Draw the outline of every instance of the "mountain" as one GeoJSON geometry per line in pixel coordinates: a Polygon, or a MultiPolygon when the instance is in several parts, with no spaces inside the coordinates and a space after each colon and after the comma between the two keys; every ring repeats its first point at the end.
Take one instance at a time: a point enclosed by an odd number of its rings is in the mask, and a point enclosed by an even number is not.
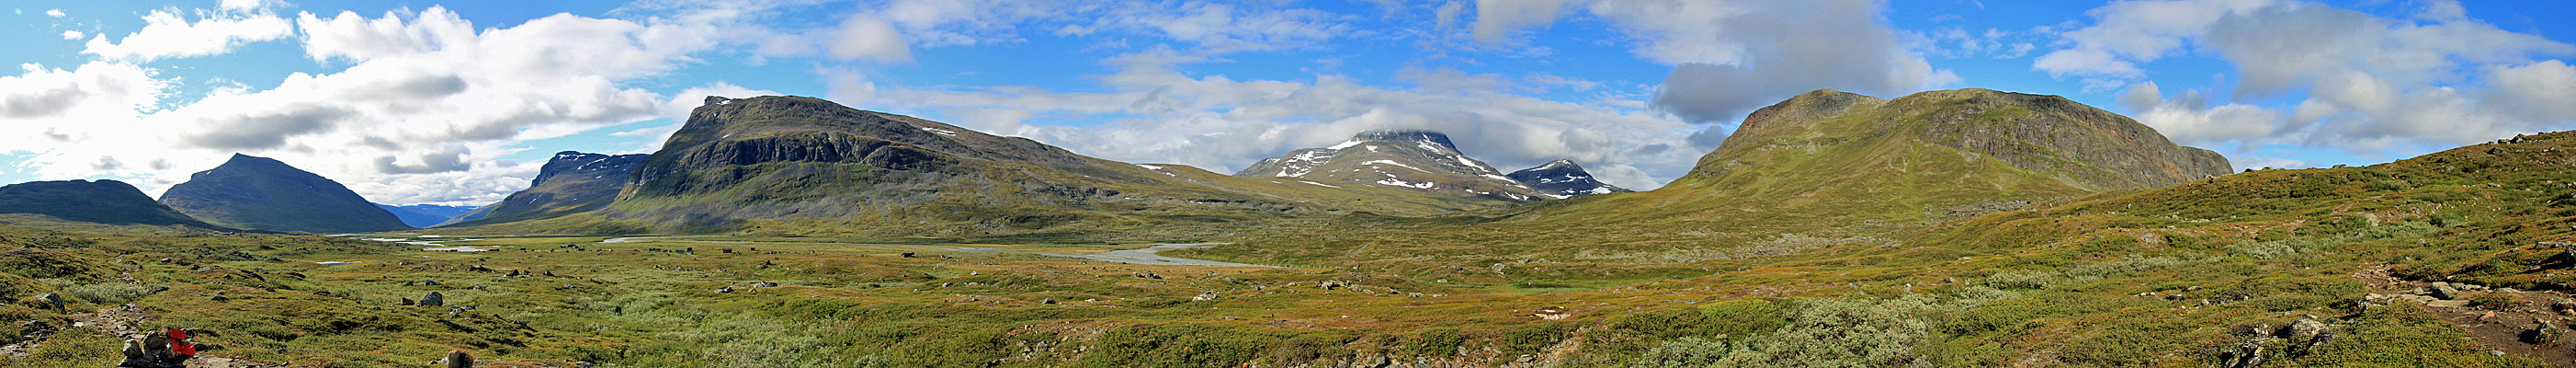
{"type": "Polygon", "coordinates": [[[626,184],[609,205],[586,213],[508,221],[499,207],[487,219],[464,225],[487,226],[489,231],[608,233],[639,232],[717,232],[961,237],[1041,233],[1089,233],[1158,234],[1198,231],[1182,225],[1231,223],[1251,219],[1328,215],[1364,211],[1381,214],[1424,215],[1509,204],[1503,201],[1285,178],[1231,177],[1181,165],[1123,163],[1084,156],[1024,138],[996,136],[914,117],[853,109],[820,99],[784,95],[739,99],[710,97],[659,150],[632,168],[626,184]]]}
{"type": "Polygon", "coordinates": [[[29,214],[47,216],[62,220],[117,225],[173,225],[220,229],[221,227],[200,221],[153,200],[134,186],[115,180],[68,180],[29,182],[0,186],[0,214],[29,214]]]}
{"type": "Polygon", "coordinates": [[[1388,187],[1526,202],[1552,197],[1551,193],[1534,189],[1459,151],[1447,136],[1437,131],[1364,131],[1345,142],[1327,147],[1296,150],[1282,157],[1262,160],[1234,175],[1246,177],[1281,177],[1388,187]]]}
{"type": "Polygon", "coordinates": [[[375,205],[338,183],[272,159],[237,154],[216,168],[193,174],[189,181],[175,185],[165,192],[160,202],[180,212],[213,224],[252,229],[322,233],[348,233],[405,230],[412,229],[389,211],[375,205]]]}
{"type": "Polygon", "coordinates": [[[432,205],[420,205],[398,206],[375,204],[378,208],[382,208],[393,214],[404,223],[409,226],[425,228],[449,222],[456,218],[476,210],[477,207],[432,205]]]}
{"type": "Polygon", "coordinates": [[[2163,187],[2231,173],[2228,160],[2214,152],[2176,145],[2152,129],[2129,118],[2053,96],[1965,89],[1922,92],[1890,100],[1830,90],[1813,91],[1755,111],[1714,151],[1704,156],[1690,173],[1657,190],[1596,200],[1605,202],[1543,210],[1537,212],[1598,218],[1665,218],[1677,214],[1727,208],[1757,208],[1775,212],[1771,216],[1820,220],[1868,218],[1898,219],[1950,213],[1944,209],[2077,196],[2099,192],[2163,187]]]}
{"type": "Polygon", "coordinates": [[[564,151],[556,154],[543,166],[529,188],[512,194],[500,202],[460,215],[476,217],[455,222],[465,226],[554,217],[591,211],[606,207],[626,185],[632,171],[650,156],[645,154],[611,155],[564,151]]]}
{"type": "Polygon", "coordinates": [[[1624,193],[1632,191],[1595,180],[1591,174],[1579,165],[1569,160],[1555,160],[1537,167],[1517,171],[1504,175],[1533,189],[1558,198],[1592,194],[1624,193]]]}

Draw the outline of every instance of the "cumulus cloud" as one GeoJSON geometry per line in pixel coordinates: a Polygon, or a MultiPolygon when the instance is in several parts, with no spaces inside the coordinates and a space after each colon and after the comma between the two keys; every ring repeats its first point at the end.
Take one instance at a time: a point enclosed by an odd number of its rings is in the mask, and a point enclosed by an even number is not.
{"type": "Polygon", "coordinates": [[[68,40],[78,40],[84,38],[84,33],[76,30],[66,30],[61,33],[63,39],[68,40]]]}
{"type": "Polygon", "coordinates": [[[43,13],[51,17],[64,17],[68,15],[60,9],[49,9],[43,13]]]}
{"type": "Polygon", "coordinates": [[[307,13],[291,18],[308,58],[347,66],[331,73],[291,73],[273,86],[220,87],[193,99],[181,100],[169,93],[177,81],[134,63],[147,59],[202,54],[204,49],[143,47],[164,44],[211,45],[257,37],[196,35],[178,38],[174,27],[226,29],[220,22],[286,22],[284,17],[245,14],[283,6],[269,1],[236,2],[198,22],[171,22],[175,10],[148,14],[145,28],[114,46],[126,52],[67,71],[28,64],[24,75],[0,79],[0,138],[12,152],[34,153],[20,168],[42,178],[119,177],[156,192],[237,152],[272,157],[340,181],[379,203],[482,204],[524,186],[538,164],[495,160],[527,149],[518,142],[561,136],[663,116],[666,97],[625,83],[658,76],[696,61],[690,55],[719,47],[714,24],[660,19],[618,20],[560,14],[482,30],[445,8],[389,12],[375,19],[346,11],[329,17],[307,13]]]}
{"type": "Polygon", "coordinates": [[[1753,109],[1799,93],[1821,88],[1835,88],[1882,95],[1898,95],[1957,81],[1955,74],[1936,69],[1904,43],[1883,17],[1884,4],[1872,0],[1782,1],[1608,0],[1572,1],[1520,0],[1479,0],[1475,32],[1479,39],[1496,40],[1502,32],[1554,22],[1565,9],[1580,9],[1618,27],[1632,41],[1631,53],[1648,61],[1674,65],[1650,105],[1696,123],[1732,123],[1753,109]]]}
{"type": "Polygon", "coordinates": [[[2323,4],[2283,1],[2171,1],[2122,1],[2089,12],[2098,23],[2064,33],[2066,47],[2036,61],[2033,67],[2057,75],[2083,78],[2096,86],[2132,85],[2123,101],[2138,119],[2186,143],[2284,144],[2335,148],[2376,155],[2395,149],[2429,149],[2576,124],[2576,109],[2566,108],[2568,76],[2564,62],[2539,57],[2576,54],[2576,46],[2535,35],[2503,30],[2467,17],[2456,1],[2426,1],[2412,18],[2389,18],[2323,4]],[[2237,69],[2237,83],[2224,94],[2229,101],[2258,101],[2302,92],[2305,96],[2281,107],[2209,102],[2216,98],[2194,89],[2167,100],[2136,66],[2180,54],[2187,49],[2204,50],[2237,69]]]}
{"type": "Polygon", "coordinates": [[[91,39],[83,52],[111,59],[149,60],[182,57],[198,57],[224,54],[237,47],[249,42],[274,40],[289,37],[293,31],[291,21],[268,13],[216,12],[201,12],[199,19],[192,22],[173,10],[162,9],[152,11],[142,18],[147,24],[141,29],[113,42],[104,35],[91,39]]]}

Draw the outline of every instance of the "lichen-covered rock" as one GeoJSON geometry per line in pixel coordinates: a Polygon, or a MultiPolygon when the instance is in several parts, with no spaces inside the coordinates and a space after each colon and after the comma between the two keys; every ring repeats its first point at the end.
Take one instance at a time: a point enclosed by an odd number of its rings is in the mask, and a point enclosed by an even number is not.
{"type": "Polygon", "coordinates": [[[423,306],[444,306],[444,297],[440,292],[432,291],[423,296],[418,302],[418,305],[423,306]]]}

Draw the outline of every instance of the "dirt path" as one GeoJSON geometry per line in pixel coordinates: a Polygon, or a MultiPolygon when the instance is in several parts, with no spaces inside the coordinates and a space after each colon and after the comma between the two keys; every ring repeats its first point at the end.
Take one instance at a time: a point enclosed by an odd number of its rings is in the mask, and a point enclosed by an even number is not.
{"type": "Polygon", "coordinates": [[[2576,315],[2551,309],[2563,301],[2576,301],[2567,294],[2558,292],[2493,289],[2480,292],[2512,293],[2519,297],[2521,304],[2499,310],[2466,306],[2461,300],[2441,300],[2425,294],[2433,286],[2432,282],[2405,280],[2392,276],[2386,265],[2373,265],[2351,275],[2369,285],[2372,292],[2382,296],[2390,302],[2389,307],[2415,307],[2434,312],[2435,316],[2468,332],[2470,336],[2492,349],[2511,354],[2537,358],[2553,366],[2565,367],[2576,366],[2576,340],[2576,333],[2563,332],[2576,324],[2576,315]],[[2524,334],[2544,322],[2555,326],[2562,331],[2558,341],[2531,343],[2525,341],[2524,334]]]}

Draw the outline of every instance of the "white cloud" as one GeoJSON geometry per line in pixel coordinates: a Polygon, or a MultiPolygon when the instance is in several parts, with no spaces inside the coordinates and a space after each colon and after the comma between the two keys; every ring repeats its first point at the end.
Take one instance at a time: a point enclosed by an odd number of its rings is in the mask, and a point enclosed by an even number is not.
{"type": "Polygon", "coordinates": [[[1651,101],[1653,106],[1698,123],[1733,123],[1751,109],[1797,94],[1825,87],[1885,95],[1899,95],[1956,82],[1958,78],[1946,70],[1937,70],[1904,43],[1883,17],[1884,3],[1866,0],[1836,0],[1793,2],[1668,0],[1593,0],[1580,2],[1487,0],[1478,2],[1477,36],[1490,40],[1495,28],[1510,30],[1553,22],[1560,8],[1576,7],[1603,19],[1634,42],[1630,53],[1646,60],[1675,66],[1651,101]]]}
{"type": "Polygon", "coordinates": [[[265,89],[219,87],[194,101],[168,99],[164,92],[177,82],[125,60],[95,62],[71,71],[28,66],[26,75],[0,78],[0,127],[11,151],[37,154],[20,166],[42,178],[131,177],[154,193],[237,152],[272,157],[345,183],[370,199],[393,204],[490,202],[522,186],[538,164],[495,160],[527,149],[518,142],[561,136],[663,116],[668,97],[622,84],[661,75],[696,60],[689,56],[719,46],[712,24],[654,19],[636,21],[556,15],[483,31],[442,7],[416,12],[391,12],[373,20],[350,12],[327,18],[305,13],[296,17],[306,54],[315,60],[345,62],[347,68],[324,74],[293,73],[265,89]]]}
{"type": "MultiPolygon", "coordinates": [[[[2139,119],[2186,143],[2238,142],[2247,147],[2269,144],[2339,148],[2358,154],[2380,156],[2478,142],[2498,137],[2576,125],[2576,110],[2563,103],[2576,96],[2562,84],[2576,80],[2561,61],[2536,59],[2544,56],[2576,54],[2576,45],[2509,31],[2467,17],[2454,1],[2427,1],[2411,19],[2388,18],[2317,3],[2257,1],[2127,1],[2092,10],[2099,23],[2065,33],[2067,47],[2041,58],[2033,67],[2062,76],[2078,76],[2103,86],[2136,83],[2146,77],[2135,65],[2199,50],[2235,67],[2239,75],[2227,98],[2236,101],[2258,101],[2296,94],[2305,94],[2287,107],[2267,108],[2244,103],[2215,104],[2199,91],[2186,91],[2179,99],[2123,98],[2153,103],[2126,103],[2139,119]]],[[[2133,85],[2130,95],[2157,95],[2153,82],[2133,85]]]]}
{"type": "Polygon", "coordinates": [[[78,40],[84,38],[84,33],[76,30],[66,30],[61,33],[62,38],[66,40],[78,40]]]}
{"type": "Polygon", "coordinates": [[[50,9],[43,13],[51,17],[64,17],[68,15],[60,9],[50,9]]]}
{"type": "Polygon", "coordinates": [[[912,59],[909,47],[895,30],[891,23],[864,15],[855,15],[847,18],[824,42],[827,46],[828,54],[834,58],[846,60],[865,58],[874,60],[895,61],[908,61],[912,59]]]}
{"type": "Polygon", "coordinates": [[[104,34],[89,41],[83,52],[111,59],[139,60],[220,55],[246,43],[286,38],[293,33],[291,22],[271,14],[261,13],[202,12],[198,20],[191,22],[172,10],[152,10],[142,18],[147,22],[143,29],[127,35],[119,41],[111,42],[104,34]]]}
{"type": "Polygon", "coordinates": [[[2151,81],[2132,85],[2121,97],[2121,103],[2131,111],[2131,117],[2153,128],[2173,141],[2207,145],[2220,142],[2239,142],[2270,137],[2280,133],[2287,122],[2279,113],[2257,106],[2238,104],[2210,106],[2206,95],[2196,90],[2186,90],[2171,98],[2164,97],[2158,85],[2151,81]]]}
{"type": "MultiPolygon", "coordinates": [[[[2114,2],[2086,12],[2098,21],[2093,25],[2066,32],[2062,36],[2067,47],[2041,56],[2034,65],[2035,69],[2061,77],[2071,76],[2115,80],[2131,80],[2143,77],[2143,71],[2131,61],[2152,61],[2181,51],[2187,39],[2206,33],[2210,26],[2227,15],[2248,12],[2277,4],[2277,0],[2134,0],[2114,2]]],[[[2116,82],[2106,86],[2117,87],[2116,82]]]]}

